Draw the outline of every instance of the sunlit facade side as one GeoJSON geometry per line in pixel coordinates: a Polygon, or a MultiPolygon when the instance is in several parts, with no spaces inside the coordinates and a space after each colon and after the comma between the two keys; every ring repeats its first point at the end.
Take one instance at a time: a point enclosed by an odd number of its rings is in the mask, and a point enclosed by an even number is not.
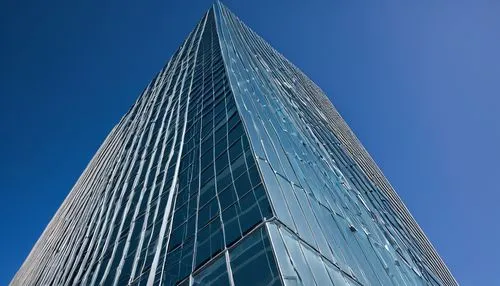
{"type": "MultiPolygon", "coordinates": [[[[276,216],[272,224],[268,224],[272,239],[285,244],[286,253],[299,253],[290,249],[296,243],[300,244],[304,257],[282,259],[284,255],[277,255],[280,266],[294,270],[281,275],[288,278],[304,281],[305,277],[326,277],[324,271],[314,273],[317,268],[309,267],[313,275],[304,267],[296,267],[297,261],[305,261],[310,267],[312,258],[322,262],[330,276],[336,276],[331,271],[341,270],[344,282],[367,285],[457,285],[456,281],[383,174],[322,91],[297,68],[245,25],[222,4],[216,10],[222,50],[232,88],[244,122],[276,216]]],[[[328,285],[322,280],[315,280],[317,285],[328,285]]],[[[314,280],[306,278],[308,286],[314,280]]]]}
{"type": "Polygon", "coordinates": [[[167,64],[149,84],[132,107],[110,133],[69,194],[13,279],[11,285],[455,285],[455,280],[383,175],[320,89],[300,71],[247,27],[218,1],[204,16],[167,64]]]}

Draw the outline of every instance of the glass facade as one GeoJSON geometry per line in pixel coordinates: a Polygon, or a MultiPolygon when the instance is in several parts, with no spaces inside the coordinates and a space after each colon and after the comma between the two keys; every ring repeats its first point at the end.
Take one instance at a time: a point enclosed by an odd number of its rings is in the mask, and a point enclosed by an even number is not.
{"type": "Polygon", "coordinates": [[[217,2],[205,15],[167,64],[150,83],[132,107],[111,132],[69,194],[11,283],[15,285],[357,285],[457,285],[455,280],[381,172],[320,89],[299,70],[246,26],[224,6],[217,2]]]}

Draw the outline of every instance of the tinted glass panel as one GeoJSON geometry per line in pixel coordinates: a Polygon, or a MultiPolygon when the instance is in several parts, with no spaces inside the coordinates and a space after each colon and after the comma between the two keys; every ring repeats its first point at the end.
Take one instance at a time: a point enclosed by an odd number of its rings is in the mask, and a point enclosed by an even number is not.
{"type": "Polygon", "coordinates": [[[214,261],[209,265],[205,267],[202,271],[193,277],[193,285],[198,285],[202,286],[207,285],[219,286],[229,285],[229,281],[226,264],[225,257],[221,256],[214,261]]]}
{"type": "Polygon", "coordinates": [[[230,252],[230,258],[233,277],[235,284],[239,286],[254,285],[282,285],[279,277],[278,272],[273,255],[271,246],[266,232],[264,228],[261,228],[256,231],[247,237],[230,252]]]}

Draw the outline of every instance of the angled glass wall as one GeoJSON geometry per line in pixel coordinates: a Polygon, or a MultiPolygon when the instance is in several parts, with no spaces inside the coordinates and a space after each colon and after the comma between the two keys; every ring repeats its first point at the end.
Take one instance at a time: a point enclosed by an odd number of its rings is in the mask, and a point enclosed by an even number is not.
{"type": "MultiPolygon", "coordinates": [[[[173,200],[173,212],[170,218],[169,233],[166,237],[168,245],[160,256],[163,265],[156,270],[154,284],[174,285],[183,280],[188,284],[189,276],[195,270],[194,282],[198,283],[212,281],[228,281],[225,259],[227,249],[238,241],[262,221],[273,215],[257,169],[227,78],[218,42],[213,13],[209,13],[201,39],[193,77],[193,83],[188,110],[183,153],[180,162],[177,190],[173,200]],[[209,273],[216,270],[220,274],[209,273]]],[[[240,263],[236,258],[245,253],[256,254],[258,250],[247,249],[243,246],[237,246],[229,253],[240,253],[231,260],[231,264],[240,263]]],[[[233,279],[237,280],[237,275],[249,275],[248,269],[233,269],[233,279]]],[[[132,281],[133,285],[141,285],[149,278],[144,276],[132,281]]]]}
{"type": "Polygon", "coordinates": [[[16,285],[179,285],[247,285],[255,270],[263,274],[258,278],[266,285],[280,285],[281,281],[266,230],[262,223],[274,216],[254,158],[229,83],[219,44],[213,9],[210,9],[163,69],[151,82],[134,105],[110,134],[58,211],[11,284],[16,285]]]}
{"type": "MultiPolygon", "coordinates": [[[[274,224],[287,231],[289,238],[305,243],[315,255],[309,256],[308,265],[316,276],[326,277],[312,267],[313,257],[323,269],[328,262],[336,266],[342,275],[363,285],[456,285],[454,279],[406,208],[366,151],[320,89],[298,69],[245,25],[223,5],[216,5],[217,24],[222,51],[232,89],[244,123],[277,219],[274,224]]],[[[321,279],[314,282],[318,285],[333,284],[333,280],[328,283],[321,279]]],[[[308,286],[298,273],[298,280],[308,286]]]]}

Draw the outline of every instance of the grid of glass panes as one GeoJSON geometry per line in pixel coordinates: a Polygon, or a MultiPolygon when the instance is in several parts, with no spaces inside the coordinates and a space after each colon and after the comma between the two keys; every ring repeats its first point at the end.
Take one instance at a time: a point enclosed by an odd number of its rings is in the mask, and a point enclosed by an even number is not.
{"type": "MultiPolygon", "coordinates": [[[[232,285],[245,286],[262,285],[275,286],[282,285],[276,264],[272,248],[266,228],[262,226],[257,228],[246,236],[239,242],[223,252],[193,274],[193,285],[210,285],[217,286],[232,285]],[[231,275],[227,270],[231,269],[231,275]],[[230,281],[235,283],[231,285],[230,281]]],[[[180,285],[189,286],[189,279],[185,279],[180,285]]]]}
{"type": "MultiPolygon", "coordinates": [[[[195,39],[201,32],[205,16],[181,47],[176,51],[170,63],[155,77],[135,104],[114,131],[121,132],[124,148],[120,158],[112,170],[115,175],[110,177],[108,194],[103,197],[108,199],[103,205],[108,217],[102,216],[91,240],[96,243],[79,244],[82,253],[79,262],[73,266],[74,272],[68,275],[68,284],[107,284],[111,283],[126,284],[130,281],[141,281],[146,278],[153,259],[161,228],[162,216],[153,215],[154,210],[165,210],[176,163],[167,159],[177,157],[180,151],[180,135],[176,139],[170,134],[182,132],[182,125],[171,125],[162,129],[160,123],[169,117],[174,117],[183,112],[181,107],[186,105],[187,88],[177,89],[178,95],[172,96],[176,91],[173,82],[188,81],[190,72],[186,65],[177,64],[182,62],[191,63],[196,49],[195,39]],[[99,230],[104,236],[98,239],[99,230]],[[161,156],[161,149],[165,150],[164,157],[161,156]],[[110,217],[115,217],[110,222],[105,221],[110,217]],[[169,98],[173,100],[168,105],[169,98]]],[[[63,284],[62,279],[49,284],[63,284]]]]}
{"type": "Polygon", "coordinates": [[[201,42],[200,49],[194,75],[183,154],[181,160],[178,190],[176,196],[168,247],[164,259],[164,268],[158,269],[156,281],[168,285],[172,285],[183,279],[239,240],[244,235],[266,218],[272,217],[272,212],[263,186],[232,94],[229,87],[215,29],[209,26],[214,25],[213,16],[209,16],[201,42]]]}
{"type": "MultiPolygon", "coordinates": [[[[229,77],[238,105],[242,107],[241,115],[248,129],[249,137],[272,204],[279,222],[288,228],[297,241],[305,241],[315,253],[316,260],[322,265],[324,259],[338,266],[343,273],[363,284],[399,285],[405,283],[415,284],[438,283],[422,264],[422,255],[412,236],[387,204],[387,200],[352,159],[336,137],[350,132],[344,123],[340,124],[345,130],[333,133],[330,127],[332,117],[327,118],[325,104],[330,104],[324,95],[310,80],[219,3],[218,21],[223,53],[230,72],[229,77]]],[[[343,122],[341,117],[333,119],[343,122]]]]}

